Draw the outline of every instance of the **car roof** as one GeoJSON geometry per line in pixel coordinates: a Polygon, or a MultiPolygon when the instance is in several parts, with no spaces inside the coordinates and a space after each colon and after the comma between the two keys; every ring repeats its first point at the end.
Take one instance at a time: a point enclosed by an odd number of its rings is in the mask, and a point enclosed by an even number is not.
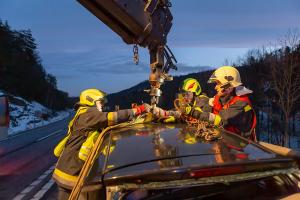
{"type": "Polygon", "coordinates": [[[213,129],[218,132],[222,138],[211,141],[206,141],[205,139],[196,136],[195,128],[192,128],[185,124],[161,124],[151,123],[149,124],[138,124],[111,131],[106,137],[103,144],[102,151],[96,164],[97,168],[98,174],[106,174],[106,178],[125,176],[129,174],[140,174],[157,172],[167,170],[175,170],[204,167],[216,167],[220,166],[263,162],[262,163],[278,161],[287,161],[285,158],[267,150],[257,144],[243,138],[234,134],[221,129],[213,129]]]}

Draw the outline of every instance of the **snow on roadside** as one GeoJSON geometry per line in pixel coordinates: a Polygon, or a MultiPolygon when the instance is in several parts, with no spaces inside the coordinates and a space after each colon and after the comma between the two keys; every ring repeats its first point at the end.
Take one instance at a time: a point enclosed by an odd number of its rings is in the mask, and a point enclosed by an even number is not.
{"type": "Polygon", "coordinates": [[[11,135],[15,134],[19,132],[27,130],[46,125],[53,122],[60,120],[69,116],[69,111],[64,111],[54,112],[51,110],[38,103],[33,101],[29,102],[19,97],[12,97],[14,98],[14,102],[10,102],[9,106],[10,114],[10,126],[8,130],[8,134],[11,135]]]}

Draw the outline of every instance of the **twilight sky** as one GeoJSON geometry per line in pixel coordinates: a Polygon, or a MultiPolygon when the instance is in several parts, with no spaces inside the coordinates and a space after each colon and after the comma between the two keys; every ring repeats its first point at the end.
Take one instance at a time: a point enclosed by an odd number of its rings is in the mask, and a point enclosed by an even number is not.
{"type": "MultiPolygon", "coordinates": [[[[132,60],[132,47],[125,44],[118,35],[113,32],[77,2],[73,0],[0,0],[0,19],[8,22],[13,29],[30,29],[38,45],[38,49],[46,71],[56,76],[59,89],[66,91],[72,96],[78,96],[81,90],[92,87],[102,89],[110,93],[119,91],[132,86],[148,78],[149,67],[148,63],[149,57],[146,49],[139,49],[140,55],[140,64],[136,66],[132,60]]],[[[168,36],[168,45],[173,51],[179,63],[179,70],[175,74],[183,74],[200,71],[204,67],[217,67],[223,64],[225,60],[234,61],[243,56],[249,49],[261,47],[275,41],[284,35],[290,29],[300,29],[300,0],[171,0],[173,6],[171,10],[174,18],[172,29],[168,36]]]]}

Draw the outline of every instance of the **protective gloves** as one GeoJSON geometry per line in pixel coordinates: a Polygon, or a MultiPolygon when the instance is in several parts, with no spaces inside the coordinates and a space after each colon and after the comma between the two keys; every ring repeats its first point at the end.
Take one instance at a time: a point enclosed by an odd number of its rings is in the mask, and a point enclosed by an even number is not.
{"type": "Polygon", "coordinates": [[[136,106],[133,108],[135,110],[135,114],[136,116],[141,114],[150,112],[151,110],[151,106],[149,104],[145,103],[144,104],[136,106]]]}
{"type": "Polygon", "coordinates": [[[170,116],[166,118],[162,121],[165,123],[173,123],[177,120],[176,119],[174,116],[170,116]]]}
{"type": "Polygon", "coordinates": [[[156,106],[155,108],[154,106],[152,113],[153,111],[153,115],[157,118],[164,118],[168,117],[168,112],[165,110],[156,106]]]}
{"type": "Polygon", "coordinates": [[[179,111],[168,110],[168,111],[165,110],[158,107],[156,107],[153,109],[153,113],[156,118],[158,118],[158,121],[166,123],[172,123],[176,121],[176,119],[179,119],[181,114],[179,111]]]}
{"type": "Polygon", "coordinates": [[[180,119],[181,115],[181,112],[177,110],[171,110],[167,111],[167,114],[170,116],[174,117],[176,119],[180,119]]]}
{"type": "Polygon", "coordinates": [[[190,116],[193,116],[194,113],[201,113],[203,112],[201,108],[199,107],[192,107],[189,105],[188,105],[183,109],[182,110],[182,114],[190,116]]]}
{"type": "Polygon", "coordinates": [[[151,112],[152,108],[152,106],[148,105],[150,104],[144,103],[143,104],[145,108],[145,109],[144,113],[148,113],[151,112]]]}
{"type": "Polygon", "coordinates": [[[216,126],[220,126],[222,124],[222,120],[220,116],[209,112],[203,112],[203,111],[200,107],[196,107],[190,108],[191,107],[186,107],[185,111],[185,115],[191,116],[193,118],[197,119],[201,121],[206,121],[211,123],[215,125],[216,126]]]}

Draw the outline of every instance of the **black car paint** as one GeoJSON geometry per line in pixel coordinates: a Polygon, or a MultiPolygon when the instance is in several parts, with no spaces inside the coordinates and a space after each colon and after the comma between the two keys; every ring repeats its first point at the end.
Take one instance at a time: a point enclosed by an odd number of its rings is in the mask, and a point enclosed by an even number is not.
{"type": "Polygon", "coordinates": [[[195,129],[189,127],[185,124],[138,124],[112,131],[109,133],[104,141],[103,148],[108,152],[100,154],[98,161],[93,168],[91,176],[92,181],[103,182],[107,185],[131,181],[154,181],[171,180],[181,178],[189,178],[192,172],[201,169],[215,169],[233,166],[240,166],[240,172],[230,169],[230,174],[245,172],[261,171],[275,169],[289,168],[295,165],[292,159],[286,158],[273,153],[255,143],[233,134],[217,128],[222,138],[212,141],[206,141],[195,136],[195,129]]]}
{"type": "Polygon", "coordinates": [[[276,199],[299,192],[300,173],[296,161],[292,159],[278,155],[258,144],[226,131],[218,129],[221,138],[213,141],[206,141],[201,138],[195,137],[195,129],[189,127],[185,124],[161,124],[152,123],[148,124],[138,124],[111,131],[107,134],[100,149],[98,161],[94,164],[87,180],[87,186],[101,185],[108,198],[124,199],[214,199],[276,199]],[[251,178],[242,178],[246,176],[251,178]],[[272,173],[278,171],[279,173],[272,173]]]}

